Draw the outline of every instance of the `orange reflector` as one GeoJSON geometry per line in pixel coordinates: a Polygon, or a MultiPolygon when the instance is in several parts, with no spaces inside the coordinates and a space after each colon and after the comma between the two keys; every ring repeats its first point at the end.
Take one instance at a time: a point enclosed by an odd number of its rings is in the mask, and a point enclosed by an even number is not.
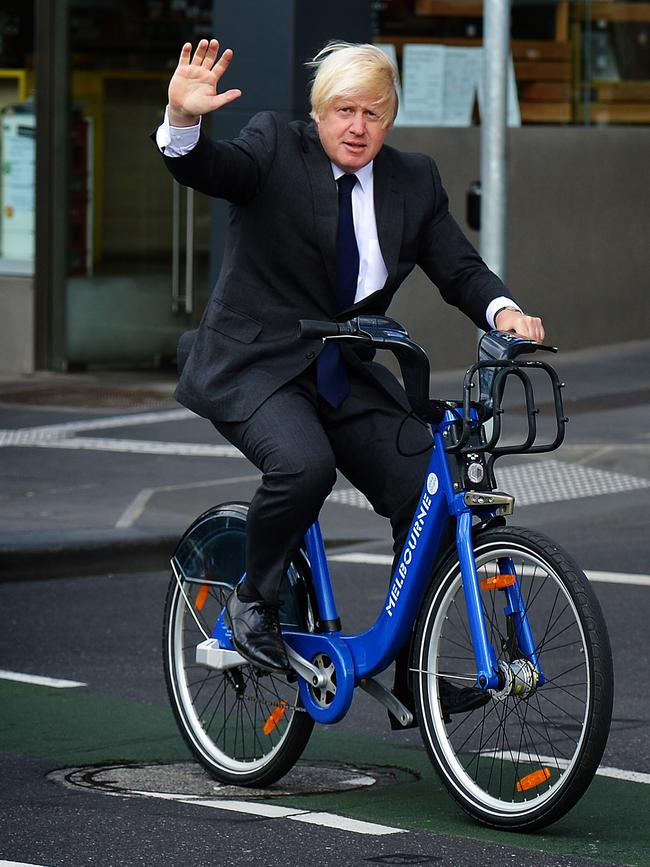
{"type": "Polygon", "coordinates": [[[286,710],[286,703],[282,699],[280,704],[272,710],[263,727],[263,733],[268,736],[275,728],[284,715],[286,710]]]}
{"type": "Polygon", "coordinates": [[[531,773],[520,779],[516,784],[516,788],[518,792],[526,791],[540,785],[546,781],[551,775],[550,769],[545,767],[531,773]]]}
{"type": "Polygon", "coordinates": [[[197,610],[201,611],[207,599],[209,592],[209,585],[204,584],[200,588],[196,596],[194,603],[197,610]]]}
{"type": "Polygon", "coordinates": [[[502,574],[480,580],[481,589],[488,590],[502,589],[515,583],[516,579],[515,575],[511,574],[502,574]]]}

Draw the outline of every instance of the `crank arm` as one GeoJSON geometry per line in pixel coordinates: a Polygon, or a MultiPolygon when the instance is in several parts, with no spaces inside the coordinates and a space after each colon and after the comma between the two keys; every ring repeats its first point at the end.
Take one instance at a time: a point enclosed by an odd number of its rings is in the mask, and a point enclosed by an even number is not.
{"type": "Polygon", "coordinates": [[[300,655],[285,642],[285,649],[289,658],[292,668],[306,681],[315,687],[322,688],[327,684],[327,678],[326,674],[300,655]]]}

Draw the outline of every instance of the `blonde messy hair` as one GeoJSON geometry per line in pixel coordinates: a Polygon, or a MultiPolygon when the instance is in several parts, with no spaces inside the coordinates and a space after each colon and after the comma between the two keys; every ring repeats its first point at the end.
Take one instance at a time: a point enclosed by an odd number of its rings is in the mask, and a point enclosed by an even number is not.
{"type": "Polygon", "coordinates": [[[311,117],[325,112],[334,99],[363,95],[372,99],[383,127],[388,128],[394,121],[398,108],[398,97],[399,75],[396,65],[386,53],[372,44],[356,44],[340,41],[330,41],[307,65],[315,69],[310,95],[311,103],[311,117]]]}

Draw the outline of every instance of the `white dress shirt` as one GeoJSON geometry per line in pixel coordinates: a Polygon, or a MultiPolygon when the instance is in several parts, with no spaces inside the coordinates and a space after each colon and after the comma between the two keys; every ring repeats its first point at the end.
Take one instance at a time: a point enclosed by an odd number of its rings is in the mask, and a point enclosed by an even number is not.
{"type": "MultiPolygon", "coordinates": [[[[359,274],[355,299],[356,303],[380,290],[384,285],[388,274],[378,240],[374,202],[373,165],[372,162],[355,172],[358,180],[352,191],[352,201],[353,217],[360,260],[359,274]]],[[[168,157],[180,157],[191,151],[198,141],[201,127],[201,120],[195,125],[187,127],[174,127],[169,124],[167,107],[163,121],[156,133],[156,143],[163,154],[168,157]]],[[[513,300],[504,295],[491,301],[486,311],[486,318],[491,328],[495,328],[494,317],[503,307],[519,308],[513,300]]],[[[346,173],[332,162],[332,171],[336,180],[346,173]]]]}
{"type": "MultiPolygon", "coordinates": [[[[356,303],[382,289],[385,284],[388,274],[378,240],[374,202],[373,161],[355,172],[357,181],[352,191],[352,206],[354,227],[359,253],[359,272],[355,299],[356,303]]],[[[337,180],[346,173],[335,164],[331,163],[334,178],[337,180]]]]}

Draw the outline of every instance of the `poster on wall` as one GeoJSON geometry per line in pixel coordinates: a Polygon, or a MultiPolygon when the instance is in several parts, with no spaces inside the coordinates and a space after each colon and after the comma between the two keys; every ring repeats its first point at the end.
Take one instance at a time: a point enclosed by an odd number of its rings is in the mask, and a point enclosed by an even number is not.
{"type": "MultiPolygon", "coordinates": [[[[406,44],[403,48],[400,102],[400,108],[395,123],[395,127],[464,127],[472,125],[475,104],[484,104],[482,75],[483,49],[479,47],[459,47],[434,44],[406,44]]],[[[521,124],[512,56],[509,57],[507,73],[507,126],[517,126],[521,124]]],[[[377,45],[396,62],[397,58],[395,46],[389,43],[377,45]]]]}
{"type": "Polygon", "coordinates": [[[6,106],[1,115],[0,233],[0,258],[6,262],[15,263],[19,270],[21,263],[24,270],[31,271],[33,267],[35,244],[35,169],[36,147],[36,118],[31,106],[6,106]]]}

